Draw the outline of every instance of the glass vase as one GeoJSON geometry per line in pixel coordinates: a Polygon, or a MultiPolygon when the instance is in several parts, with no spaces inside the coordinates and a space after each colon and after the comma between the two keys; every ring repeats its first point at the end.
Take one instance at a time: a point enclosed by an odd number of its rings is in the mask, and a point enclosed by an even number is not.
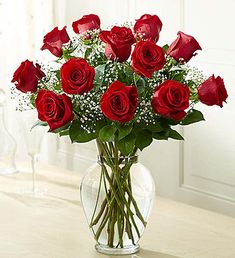
{"type": "Polygon", "coordinates": [[[132,254],[138,252],[139,248],[138,243],[145,229],[152,207],[155,194],[155,185],[150,173],[143,165],[138,162],[138,156],[135,148],[130,155],[126,156],[122,155],[114,142],[104,143],[98,140],[97,143],[99,153],[98,158],[98,162],[89,168],[82,181],[81,186],[81,200],[88,223],[91,230],[97,243],[95,247],[98,252],[108,254],[132,254]]]}

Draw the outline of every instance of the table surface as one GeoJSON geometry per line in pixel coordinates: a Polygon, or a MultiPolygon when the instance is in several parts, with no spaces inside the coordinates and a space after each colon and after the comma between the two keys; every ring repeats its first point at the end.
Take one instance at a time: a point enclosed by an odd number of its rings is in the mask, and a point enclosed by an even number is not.
{"type": "MultiPolygon", "coordinates": [[[[53,167],[45,167],[38,170],[37,181],[37,186],[42,189],[47,189],[47,194],[35,196],[23,193],[31,188],[31,174],[25,168],[20,173],[9,176],[0,176],[0,258],[99,258],[112,257],[96,253],[94,246],[94,241],[86,223],[79,198],[79,187],[80,177],[76,173],[53,167]]],[[[227,258],[235,258],[235,219],[222,215],[163,198],[157,197],[151,217],[146,230],[140,242],[141,251],[134,255],[124,256],[130,258],[227,258]]]]}

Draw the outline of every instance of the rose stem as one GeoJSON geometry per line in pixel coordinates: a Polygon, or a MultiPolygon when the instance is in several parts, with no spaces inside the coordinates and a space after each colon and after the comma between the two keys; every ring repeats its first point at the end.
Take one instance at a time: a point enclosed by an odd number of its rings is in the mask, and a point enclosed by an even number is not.
{"type": "Polygon", "coordinates": [[[90,223],[91,225],[94,218],[97,208],[100,194],[101,189],[102,177],[103,174],[101,172],[100,178],[98,190],[96,201],[94,211],[92,215],[91,221],[90,223]]]}

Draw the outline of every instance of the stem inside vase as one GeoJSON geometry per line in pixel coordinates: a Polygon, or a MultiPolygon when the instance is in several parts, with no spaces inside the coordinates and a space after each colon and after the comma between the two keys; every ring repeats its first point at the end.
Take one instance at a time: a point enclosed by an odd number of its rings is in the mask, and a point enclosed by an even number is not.
{"type": "Polygon", "coordinates": [[[137,154],[136,156],[137,149],[134,149],[132,154],[128,156],[123,156],[118,149],[115,142],[102,142],[97,138],[97,144],[99,152],[99,163],[101,172],[100,175],[99,185],[97,193],[97,198],[92,216],[89,222],[96,239],[98,243],[102,233],[105,231],[107,238],[107,246],[111,248],[124,248],[124,235],[127,235],[132,244],[136,245],[142,233],[139,228],[140,222],[145,228],[146,222],[141,213],[132,191],[132,184],[130,172],[131,166],[137,162],[137,154]],[[102,184],[105,194],[102,198],[101,205],[98,205],[101,195],[102,184]],[[115,235],[119,239],[115,242],[115,235]]]}

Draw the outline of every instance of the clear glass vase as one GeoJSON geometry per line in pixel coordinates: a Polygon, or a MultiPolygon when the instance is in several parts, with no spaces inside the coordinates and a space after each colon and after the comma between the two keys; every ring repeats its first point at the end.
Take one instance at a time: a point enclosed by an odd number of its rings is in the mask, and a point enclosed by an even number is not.
{"type": "Polygon", "coordinates": [[[107,254],[132,254],[138,252],[139,248],[139,241],[145,229],[152,207],[155,194],[155,185],[150,173],[143,165],[138,162],[138,157],[135,148],[131,155],[123,156],[118,150],[114,142],[103,143],[97,139],[98,151],[99,149],[98,162],[89,168],[82,181],[81,186],[81,199],[85,214],[90,228],[97,242],[96,251],[107,254]]]}

